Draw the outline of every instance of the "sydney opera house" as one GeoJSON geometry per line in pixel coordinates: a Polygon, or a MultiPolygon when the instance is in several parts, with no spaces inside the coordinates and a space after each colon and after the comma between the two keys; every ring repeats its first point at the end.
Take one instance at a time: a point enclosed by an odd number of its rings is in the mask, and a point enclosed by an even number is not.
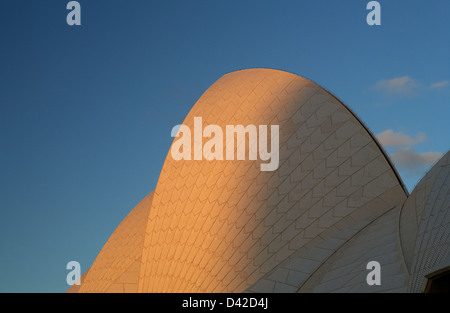
{"type": "Polygon", "coordinates": [[[279,125],[279,167],[273,171],[260,171],[261,160],[175,160],[168,154],[155,189],[138,204],[119,225],[101,250],[91,268],[83,274],[80,285],[73,285],[67,292],[289,292],[449,292],[450,285],[450,151],[428,171],[410,195],[393,164],[373,134],[345,104],[315,83],[294,74],[268,69],[251,69],[226,74],[207,90],[189,112],[182,125],[193,127],[195,117],[202,117],[203,124],[225,125],[279,125]],[[367,264],[373,260],[380,264],[380,284],[369,286],[367,264]]]}

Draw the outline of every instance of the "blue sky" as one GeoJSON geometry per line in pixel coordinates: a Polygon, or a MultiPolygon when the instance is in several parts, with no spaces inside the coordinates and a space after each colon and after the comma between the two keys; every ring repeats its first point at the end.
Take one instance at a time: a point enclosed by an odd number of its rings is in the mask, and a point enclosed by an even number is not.
{"type": "Polygon", "coordinates": [[[381,1],[382,25],[370,27],[366,23],[366,0],[325,1],[245,1],[229,0],[149,1],[81,0],[81,26],[67,26],[66,0],[26,1],[1,1],[0,8],[0,254],[0,292],[64,292],[68,287],[66,283],[66,263],[72,260],[80,261],[83,271],[89,267],[112,232],[133,207],[154,188],[172,140],[170,133],[172,127],[182,122],[192,106],[207,88],[224,74],[241,69],[259,67],[280,69],[309,78],[334,94],[350,107],[385,145],[410,191],[434,161],[449,149],[450,77],[450,1],[400,0],[381,1]]]}

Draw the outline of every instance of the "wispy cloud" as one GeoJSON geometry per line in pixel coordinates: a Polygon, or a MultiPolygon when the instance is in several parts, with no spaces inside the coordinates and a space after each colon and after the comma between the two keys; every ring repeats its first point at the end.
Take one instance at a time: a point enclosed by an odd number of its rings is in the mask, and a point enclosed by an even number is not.
{"type": "Polygon", "coordinates": [[[420,86],[419,82],[412,78],[408,76],[395,77],[397,78],[380,80],[374,85],[374,89],[375,89],[387,94],[408,95],[414,95],[416,91],[420,86]]]}
{"type": "Polygon", "coordinates": [[[426,135],[420,131],[415,138],[401,132],[395,132],[391,129],[388,129],[377,135],[379,142],[384,146],[409,146],[426,141],[426,135]]]}
{"type": "Polygon", "coordinates": [[[439,152],[416,152],[414,146],[427,140],[427,136],[422,132],[417,133],[415,137],[402,132],[396,132],[391,129],[387,129],[377,135],[377,139],[382,145],[391,150],[390,156],[397,168],[405,170],[416,175],[423,174],[426,166],[432,165],[444,155],[439,152]]]}
{"type": "Polygon", "coordinates": [[[441,88],[445,87],[450,85],[450,81],[448,80],[443,80],[443,81],[432,83],[434,84],[431,84],[430,88],[434,89],[441,88]]]}
{"type": "Polygon", "coordinates": [[[392,154],[391,153],[391,158],[394,163],[399,167],[407,169],[407,170],[416,171],[424,166],[428,166],[432,165],[440,159],[444,154],[437,152],[432,152],[418,153],[414,151],[414,150],[410,148],[406,148],[392,154]]]}

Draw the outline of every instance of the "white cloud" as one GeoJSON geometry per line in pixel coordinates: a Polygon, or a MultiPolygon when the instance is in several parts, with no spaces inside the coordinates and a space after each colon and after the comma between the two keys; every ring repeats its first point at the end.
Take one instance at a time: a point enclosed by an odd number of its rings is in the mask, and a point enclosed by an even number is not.
{"type": "Polygon", "coordinates": [[[399,167],[414,171],[418,170],[424,166],[432,165],[440,159],[443,155],[442,153],[436,152],[416,153],[412,148],[406,148],[392,154],[391,157],[392,161],[399,167]]]}
{"type": "Polygon", "coordinates": [[[420,131],[415,138],[401,132],[395,132],[391,129],[387,129],[376,136],[378,140],[383,146],[410,146],[426,141],[426,135],[420,131]]]}
{"type": "Polygon", "coordinates": [[[450,85],[450,81],[446,80],[444,80],[442,81],[433,83],[430,87],[433,89],[445,87],[449,85],[450,85]]]}
{"type": "Polygon", "coordinates": [[[375,89],[383,92],[389,94],[409,95],[413,95],[417,89],[420,85],[416,80],[408,76],[403,76],[390,79],[381,80],[376,83],[374,87],[375,89]]]}

